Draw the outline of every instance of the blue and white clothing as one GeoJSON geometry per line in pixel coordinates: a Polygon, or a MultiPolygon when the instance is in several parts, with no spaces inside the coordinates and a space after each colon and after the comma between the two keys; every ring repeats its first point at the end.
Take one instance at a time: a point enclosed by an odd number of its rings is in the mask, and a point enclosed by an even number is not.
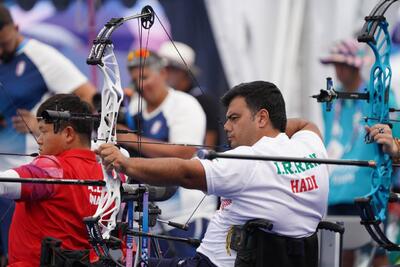
{"type": "MultiPolygon", "coordinates": [[[[16,115],[16,109],[26,109],[35,112],[42,101],[50,95],[58,93],[71,93],[81,85],[87,82],[87,78],[66,58],[55,49],[36,40],[30,39],[22,42],[18,48],[15,56],[12,61],[5,64],[0,64],[0,114],[4,119],[0,129],[0,146],[4,152],[17,153],[28,153],[37,152],[37,145],[33,137],[29,134],[25,134],[17,133],[12,126],[11,118],[16,115]]],[[[20,165],[29,161],[29,157],[3,157],[0,163],[0,170],[5,170],[20,165]]]]}
{"type": "MultiPolygon", "coordinates": [[[[197,100],[192,95],[169,88],[167,97],[159,107],[150,113],[145,108],[139,113],[134,116],[139,116],[144,137],[151,138],[171,143],[186,144],[203,144],[206,130],[206,120],[204,112],[197,100]]],[[[175,195],[167,201],[156,203],[161,208],[162,212],[161,218],[165,220],[172,220],[178,222],[185,223],[185,221],[193,211],[197,202],[198,204],[204,195],[201,191],[185,189],[180,187],[175,195]]],[[[210,218],[216,209],[216,198],[211,196],[206,198],[195,214],[195,218],[210,218]]],[[[133,114],[137,113],[137,106],[130,105],[130,113],[133,114]]]]}
{"type": "MultiPolygon", "coordinates": [[[[364,138],[366,134],[364,117],[368,117],[370,105],[367,101],[343,100],[338,100],[333,103],[331,112],[323,112],[324,125],[325,129],[324,138],[328,153],[330,158],[345,159],[371,160],[375,158],[376,153],[373,146],[365,144],[364,138]]],[[[354,198],[363,196],[370,191],[371,183],[370,184],[371,169],[367,168],[350,166],[332,166],[330,168],[330,186],[329,205],[346,204],[354,204],[354,198]]],[[[396,107],[396,101],[391,91],[389,99],[389,107],[396,107]]],[[[357,90],[362,93],[367,86],[364,82],[357,90]]]]}

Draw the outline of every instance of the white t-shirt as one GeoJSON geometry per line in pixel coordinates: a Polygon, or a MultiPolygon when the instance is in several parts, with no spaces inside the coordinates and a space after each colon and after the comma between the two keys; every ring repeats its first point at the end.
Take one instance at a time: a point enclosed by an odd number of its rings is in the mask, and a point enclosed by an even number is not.
{"type": "MultiPolygon", "coordinates": [[[[308,236],[315,232],[318,224],[325,213],[327,205],[328,189],[328,166],[322,164],[266,161],[227,159],[220,158],[212,161],[206,160],[200,160],[205,170],[208,194],[213,194],[221,197],[221,206],[212,219],[201,245],[197,251],[209,257],[212,262],[219,267],[234,266],[236,252],[231,250],[231,255],[228,255],[226,248],[226,239],[229,228],[233,225],[243,225],[246,221],[256,218],[267,219],[273,223],[272,232],[287,236],[299,238],[308,236]]],[[[289,139],[287,135],[283,133],[274,138],[264,137],[252,146],[242,146],[225,153],[233,154],[317,158],[327,158],[327,154],[321,139],[314,133],[310,131],[299,131],[289,139]]]]}

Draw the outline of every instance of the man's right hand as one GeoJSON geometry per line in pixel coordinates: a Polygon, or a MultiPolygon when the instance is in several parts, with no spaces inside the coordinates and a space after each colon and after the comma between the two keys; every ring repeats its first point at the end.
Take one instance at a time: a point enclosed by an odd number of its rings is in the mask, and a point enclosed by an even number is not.
{"type": "Polygon", "coordinates": [[[13,126],[16,130],[17,132],[22,133],[28,133],[32,132],[35,136],[39,136],[39,131],[37,118],[29,111],[25,109],[18,109],[17,111],[17,115],[13,116],[12,119],[13,126]]]}
{"type": "Polygon", "coordinates": [[[391,129],[388,125],[384,124],[376,124],[370,127],[368,126],[365,128],[370,137],[370,139],[375,141],[377,143],[382,145],[382,151],[394,157],[399,157],[400,153],[400,149],[396,143],[392,134],[392,130],[391,129]]]}

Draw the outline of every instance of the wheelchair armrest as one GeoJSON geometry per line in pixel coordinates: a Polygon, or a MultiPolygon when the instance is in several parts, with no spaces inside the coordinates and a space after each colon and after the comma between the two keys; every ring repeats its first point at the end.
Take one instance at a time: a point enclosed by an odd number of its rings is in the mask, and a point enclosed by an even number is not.
{"type": "Polygon", "coordinates": [[[319,222],[317,229],[326,230],[332,231],[338,233],[343,234],[345,230],[344,226],[342,224],[335,222],[326,221],[323,221],[319,222]]]}

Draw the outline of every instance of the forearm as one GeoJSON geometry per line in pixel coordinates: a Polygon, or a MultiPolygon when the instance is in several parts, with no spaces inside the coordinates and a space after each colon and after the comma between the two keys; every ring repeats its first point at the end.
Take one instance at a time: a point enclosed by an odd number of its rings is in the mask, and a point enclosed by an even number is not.
{"type": "Polygon", "coordinates": [[[192,189],[199,189],[205,191],[206,189],[204,169],[198,160],[185,160],[174,158],[160,158],[156,159],[134,158],[130,158],[121,164],[123,172],[131,176],[136,180],[153,185],[164,185],[162,186],[176,185],[192,189]]]}
{"type": "Polygon", "coordinates": [[[289,137],[291,137],[297,132],[303,130],[308,130],[313,132],[317,134],[322,140],[322,136],[317,126],[313,123],[309,121],[299,118],[291,118],[287,120],[286,133],[289,137]]]}
{"type": "Polygon", "coordinates": [[[159,140],[148,138],[142,137],[139,141],[136,135],[130,135],[128,134],[123,136],[119,135],[118,141],[127,146],[136,150],[137,151],[141,151],[143,155],[153,158],[154,157],[175,157],[183,159],[188,159],[192,158],[196,151],[196,148],[187,146],[179,145],[173,145],[159,141],[159,140]]]}

